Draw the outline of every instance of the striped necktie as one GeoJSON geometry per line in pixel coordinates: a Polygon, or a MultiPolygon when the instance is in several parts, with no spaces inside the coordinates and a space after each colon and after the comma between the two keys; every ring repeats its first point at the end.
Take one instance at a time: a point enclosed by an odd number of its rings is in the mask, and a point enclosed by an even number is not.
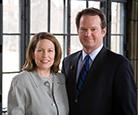
{"type": "Polygon", "coordinates": [[[90,56],[88,55],[86,55],[84,59],[84,64],[80,72],[77,84],[76,89],[77,96],[80,94],[81,90],[83,87],[88,73],[90,66],[90,62],[89,64],[90,60],[90,56]]]}

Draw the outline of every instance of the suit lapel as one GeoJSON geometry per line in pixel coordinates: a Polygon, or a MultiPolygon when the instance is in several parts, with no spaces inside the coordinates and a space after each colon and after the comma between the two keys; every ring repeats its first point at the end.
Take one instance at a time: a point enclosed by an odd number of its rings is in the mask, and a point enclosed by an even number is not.
{"type": "Polygon", "coordinates": [[[70,58],[70,63],[69,67],[70,71],[69,69],[70,74],[69,72],[70,75],[67,81],[69,81],[67,83],[68,87],[67,88],[69,87],[70,89],[67,90],[72,92],[68,93],[71,95],[75,95],[76,93],[76,81],[77,69],[78,61],[80,57],[81,53],[81,51],[72,56],[71,60],[70,58]],[[73,90],[70,90],[71,89],[73,90]]]}
{"type": "Polygon", "coordinates": [[[104,63],[104,59],[106,55],[105,56],[106,52],[106,48],[103,47],[100,52],[99,52],[94,60],[90,69],[90,72],[89,73],[93,74],[91,73],[92,71],[95,72],[99,69],[97,68],[101,68],[102,64],[104,63]]]}
{"type": "Polygon", "coordinates": [[[104,58],[106,58],[106,48],[103,47],[96,57],[91,66],[86,79],[84,88],[82,89],[82,93],[84,89],[85,91],[86,86],[89,90],[89,84],[92,84],[94,82],[96,82],[94,81],[98,78],[96,77],[100,77],[96,75],[101,71],[103,63],[104,63],[104,58]]]}
{"type": "Polygon", "coordinates": [[[78,62],[81,55],[81,51],[79,52],[75,55],[74,54],[74,58],[72,58],[70,68],[71,73],[73,77],[73,79],[75,82],[76,85],[76,81],[77,71],[78,62]]]}

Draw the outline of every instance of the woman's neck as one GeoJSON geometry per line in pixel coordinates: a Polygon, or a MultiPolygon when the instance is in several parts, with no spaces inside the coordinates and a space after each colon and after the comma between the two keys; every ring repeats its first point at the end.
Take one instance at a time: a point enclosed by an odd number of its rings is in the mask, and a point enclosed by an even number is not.
{"type": "Polygon", "coordinates": [[[36,69],[37,72],[40,76],[45,77],[49,77],[50,75],[50,69],[44,70],[36,69]]]}

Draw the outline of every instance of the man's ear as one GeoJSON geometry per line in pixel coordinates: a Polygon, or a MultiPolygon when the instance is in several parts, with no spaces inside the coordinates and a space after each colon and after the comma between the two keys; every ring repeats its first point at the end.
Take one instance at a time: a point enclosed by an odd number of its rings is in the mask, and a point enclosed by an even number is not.
{"type": "Polygon", "coordinates": [[[107,32],[107,28],[106,27],[102,29],[103,38],[105,36],[107,32]]]}
{"type": "Polygon", "coordinates": [[[77,27],[77,33],[79,33],[79,29],[77,27]]]}

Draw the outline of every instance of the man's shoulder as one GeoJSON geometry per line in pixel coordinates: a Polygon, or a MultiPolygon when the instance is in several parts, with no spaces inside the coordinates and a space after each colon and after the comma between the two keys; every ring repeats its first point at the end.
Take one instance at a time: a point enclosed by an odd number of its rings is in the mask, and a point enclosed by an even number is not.
{"type": "Polygon", "coordinates": [[[107,59],[112,61],[113,59],[113,62],[118,63],[130,63],[130,60],[128,58],[123,55],[112,51],[107,49],[107,54],[105,55],[109,58],[107,59]]]}
{"type": "Polygon", "coordinates": [[[76,57],[77,57],[81,54],[81,50],[79,51],[78,51],[69,55],[64,58],[66,60],[70,59],[68,60],[72,59],[71,60],[76,57]]]}

